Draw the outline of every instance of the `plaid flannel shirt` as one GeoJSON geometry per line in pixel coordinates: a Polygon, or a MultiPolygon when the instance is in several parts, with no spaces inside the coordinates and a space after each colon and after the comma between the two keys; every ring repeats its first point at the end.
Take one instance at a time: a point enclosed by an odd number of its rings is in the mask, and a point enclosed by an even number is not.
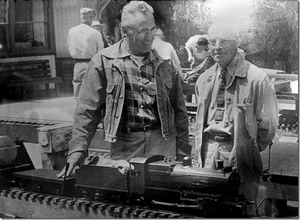
{"type": "Polygon", "coordinates": [[[150,57],[150,53],[144,58],[143,63],[139,68],[138,65],[132,57],[133,56],[128,56],[125,60],[125,65],[126,69],[125,76],[125,101],[126,105],[124,106],[122,115],[120,123],[120,127],[124,129],[131,128],[140,128],[153,125],[159,122],[158,118],[159,118],[157,109],[156,100],[156,95],[150,95],[147,91],[147,86],[150,82],[154,83],[154,62],[157,57],[153,56],[150,57]]]}

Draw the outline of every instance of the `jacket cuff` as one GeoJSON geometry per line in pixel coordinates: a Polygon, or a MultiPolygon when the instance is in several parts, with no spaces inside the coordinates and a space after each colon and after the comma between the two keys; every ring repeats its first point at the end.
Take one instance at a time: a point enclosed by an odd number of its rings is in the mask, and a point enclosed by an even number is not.
{"type": "Polygon", "coordinates": [[[72,153],[80,151],[84,151],[85,152],[85,156],[87,156],[87,144],[84,142],[74,139],[72,139],[69,143],[69,148],[68,155],[69,157],[72,153]]]}
{"type": "Polygon", "coordinates": [[[191,154],[191,152],[192,146],[188,143],[179,138],[177,138],[176,143],[176,157],[181,157],[183,158],[185,156],[190,156],[191,154]]]}

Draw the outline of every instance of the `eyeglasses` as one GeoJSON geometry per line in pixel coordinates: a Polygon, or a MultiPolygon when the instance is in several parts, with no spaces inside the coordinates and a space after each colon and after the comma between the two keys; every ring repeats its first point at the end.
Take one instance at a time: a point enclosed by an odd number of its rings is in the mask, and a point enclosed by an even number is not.
{"type": "Polygon", "coordinates": [[[195,45],[200,46],[207,46],[209,44],[198,43],[195,45]]]}
{"type": "Polygon", "coordinates": [[[126,26],[134,30],[140,34],[141,36],[145,36],[150,33],[151,34],[155,34],[158,28],[156,26],[150,29],[145,29],[147,28],[140,30],[138,29],[130,26],[126,26]]]}
{"type": "MultiPolygon", "coordinates": [[[[228,39],[224,38],[226,39],[218,39],[220,45],[224,45],[224,46],[229,44],[235,41],[232,39],[228,39]]],[[[216,46],[217,42],[217,39],[213,39],[209,40],[211,46],[216,46]]]]}

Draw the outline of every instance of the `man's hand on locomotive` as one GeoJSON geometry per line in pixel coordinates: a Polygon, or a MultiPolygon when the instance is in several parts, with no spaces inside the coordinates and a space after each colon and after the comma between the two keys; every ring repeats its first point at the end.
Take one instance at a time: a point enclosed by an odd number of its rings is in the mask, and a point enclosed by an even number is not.
{"type": "Polygon", "coordinates": [[[131,169],[135,169],[134,168],[128,161],[124,160],[114,160],[97,155],[93,155],[86,157],[85,157],[83,152],[75,152],[70,155],[70,156],[67,161],[68,166],[65,166],[63,170],[58,174],[57,175],[58,178],[64,178],[66,173],[66,177],[71,176],[69,175],[74,175],[75,168],[78,167],[83,164],[88,165],[101,166],[105,166],[118,168],[119,172],[125,175],[131,167],[131,169]]]}
{"type": "Polygon", "coordinates": [[[176,147],[176,156],[175,160],[178,161],[183,161],[183,159],[187,156],[191,156],[191,154],[192,146],[187,142],[179,138],[177,138],[176,147]]]}
{"type": "Polygon", "coordinates": [[[76,166],[80,166],[84,162],[85,158],[84,152],[82,151],[72,153],[68,158],[67,161],[68,167],[67,164],[59,174],[57,174],[58,179],[59,178],[62,178],[70,176],[74,170],[76,166]]]}

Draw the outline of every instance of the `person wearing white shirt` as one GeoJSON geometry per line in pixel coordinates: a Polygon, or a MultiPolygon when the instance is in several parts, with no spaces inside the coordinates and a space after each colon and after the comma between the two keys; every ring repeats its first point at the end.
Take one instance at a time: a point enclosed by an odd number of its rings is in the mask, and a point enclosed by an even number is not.
{"type": "Polygon", "coordinates": [[[188,62],[190,62],[190,68],[194,68],[203,62],[206,57],[208,53],[208,47],[209,45],[207,37],[209,37],[206,35],[195,35],[191,37],[188,40],[185,45],[185,49],[187,50],[188,56],[188,62]]]}
{"type": "Polygon", "coordinates": [[[159,56],[164,60],[171,60],[174,65],[177,69],[181,78],[183,79],[182,70],[181,71],[180,61],[173,46],[169,43],[163,40],[164,39],[164,35],[161,29],[157,29],[156,33],[152,46],[152,48],[156,50],[159,56]]]}
{"type": "Polygon", "coordinates": [[[69,30],[67,42],[67,47],[71,56],[75,62],[73,76],[73,81],[74,97],[76,101],[77,99],[81,85],[81,83],[89,63],[90,59],[99,51],[105,47],[103,42],[101,33],[91,27],[92,22],[95,16],[95,10],[88,8],[80,8],[81,20],[81,24],[73,27],[69,30]]]}

